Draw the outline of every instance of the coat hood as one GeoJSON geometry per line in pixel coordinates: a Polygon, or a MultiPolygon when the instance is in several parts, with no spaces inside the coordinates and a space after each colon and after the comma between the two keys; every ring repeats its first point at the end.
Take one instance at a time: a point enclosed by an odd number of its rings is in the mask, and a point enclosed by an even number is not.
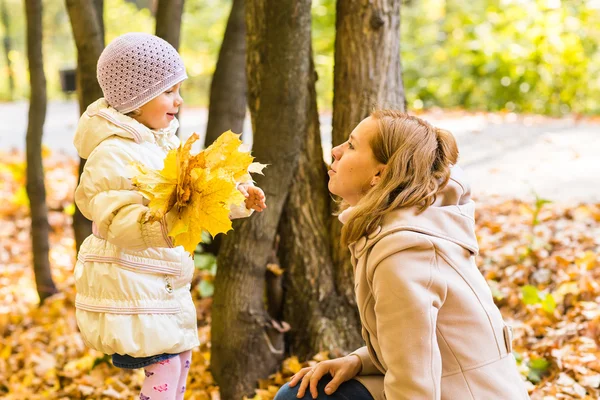
{"type": "MultiPolygon", "coordinates": [[[[450,181],[437,196],[435,202],[423,212],[418,214],[416,208],[400,209],[394,210],[385,216],[381,225],[368,235],[363,237],[349,246],[357,258],[387,235],[400,231],[412,231],[449,241],[459,245],[473,254],[477,254],[479,250],[475,233],[475,222],[474,218],[475,204],[471,199],[471,191],[463,171],[456,166],[452,168],[450,181]]],[[[342,221],[348,217],[347,210],[339,216],[342,221]]]]}
{"type": "Polygon", "coordinates": [[[113,108],[109,106],[104,97],[89,105],[87,109],[80,118],[74,138],[74,145],[77,150],[80,157],[86,160],[93,150],[103,141],[113,136],[116,136],[134,141],[138,143],[146,141],[161,145],[161,141],[167,140],[174,135],[179,125],[177,119],[173,120],[168,128],[154,131],[132,118],[119,112],[113,108]]]}

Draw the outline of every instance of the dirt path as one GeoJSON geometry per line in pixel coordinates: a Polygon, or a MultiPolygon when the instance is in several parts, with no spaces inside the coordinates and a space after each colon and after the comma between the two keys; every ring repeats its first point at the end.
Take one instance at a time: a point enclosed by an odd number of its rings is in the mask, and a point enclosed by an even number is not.
{"type": "MultiPolygon", "coordinates": [[[[534,192],[541,196],[558,202],[577,201],[589,201],[600,202],[600,123],[578,122],[572,119],[555,119],[509,115],[451,113],[447,112],[432,112],[422,116],[429,121],[454,133],[458,141],[461,154],[460,164],[470,178],[475,195],[497,195],[524,198],[531,198],[534,192]]],[[[49,104],[45,128],[44,143],[52,149],[76,155],[72,145],[72,136],[78,119],[76,102],[53,102],[49,104]]],[[[24,149],[28,108],[26,102],[0,103],[0,120],[5,122],[0,126],[0,149],[24,149]]],[[[204,135],[207,111],[203,109],[184,109],[182,113],[182,137],[185,138],[195,131],[204,135]]],[[[331,115],[323,114],[321,118],[324,153],[327,160],[330,147],[331,115]]],[[[246,141],[251,142],[250,125],[246,121],[246,141]]]]}

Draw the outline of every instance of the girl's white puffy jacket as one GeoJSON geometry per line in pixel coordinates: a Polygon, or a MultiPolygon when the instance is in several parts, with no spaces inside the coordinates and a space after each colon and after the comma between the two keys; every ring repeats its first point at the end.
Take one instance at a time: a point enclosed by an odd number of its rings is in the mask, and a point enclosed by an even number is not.
{"type": "MultiPolygon", "coordinates": [[[[87,161],[75,194],[75,201],[84,216],[93,221],[94,233],[85,240],[80,249],[75,269],[77,322],[86,345],[107,354],[118,353],[138,357],[167,353],[180,353],[198,345],[196,311],[189,289],[195,267],[192,258],[181,246],[175,248],[167,235],[170,221],[169,215],[160,223],[141,223],[148,209],[146,199],[131,186],[132,164],[135,160],[153,169],[161,169],[167,151],[180,145],[174,133],[178,125],[175,120],[167,130],[155,132],[135,120],[116,111],[102,98],[88,107],[80,119],[74,141],[79,155],[87,161]]],[[[249,215],[246,209],[237,211],[236,217],[249,215]]]]}

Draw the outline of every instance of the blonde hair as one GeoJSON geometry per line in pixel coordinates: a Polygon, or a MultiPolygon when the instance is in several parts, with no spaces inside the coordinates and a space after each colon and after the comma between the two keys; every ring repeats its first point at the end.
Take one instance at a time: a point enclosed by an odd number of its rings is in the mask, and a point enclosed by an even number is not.
{"type": "Polygon", "coordinates": [[[384,216],[391,211],[400,208],[417,207],[418,213],[422,212],[435,202],[436,194],[445,187],[450,177],[451,166],[457,163],[458,149],[454,136],[448,131],[434,127],[420,118],[395,110],[383,109],[372,112],[370,116],[378,122],[378,130],[372,137],[369,143],[377,161],[386,165],[379,182],[369,190],[353,209],[349,218],[342,230],[342,241],[345,245],[354,242],[380,225],[384,216]]]}

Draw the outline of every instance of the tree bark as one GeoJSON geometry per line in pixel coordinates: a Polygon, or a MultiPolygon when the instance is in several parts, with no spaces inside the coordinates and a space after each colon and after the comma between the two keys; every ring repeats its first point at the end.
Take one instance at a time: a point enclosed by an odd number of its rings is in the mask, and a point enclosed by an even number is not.
{"type": "Polygon", "coordinates": [[[300,157],[298,171],[292,182],[290,193],[282,218],[279,232],[281,238],[280,257],[285,273],[285,295],[284,318],[290,324],[289,345],[290,353],[298,356],[302,359],[309,358],[319,351],[328,350],[335,356],[341,356],[361,346],[360,318],[354,301],[350,302],[344,295],[344,291],[339,291],[335,281],[335,271],[330,249],[332,244],[328,229],[332,219],[326,166],[323,160],[315,88],[316,73],[312,73],[313,78],[308,83],[310,93],[308,117],[310,124],[303,151],[300,157]]]}
{"type": "Polygon", "coordinates": [[[31,93],[26,140],[27,163],[26,180],[27,178],[26,188],[30,203],[31,230],[30,234],[33,254],[33,265],[37,290],[41,304],[48,297],[55,294],[57,290],[52,278],[49,259],[49,228],[42,158],[42,145],[43,127],[45,122],[47,101],[46,88],[46,80],[43,67],[42,36],[43,32],[42,23],[42,7],[41,0],[26,0],[25,4],[27,23],[27,52],[29,64],[31,93]]]}
{"type": "MultiPolygon", "coordinates": [[[[158,0],[156,7],[156,21],[155,32],[156,36],[160,37],[170,43],[175,49],[179,49],[182,16],[184,5],[184,0],[158,0]]],[[[180,119],[180,111],[176,114],[176,118],[180,119]]],[[[179,135],[179,128],[175,134],[179,135]]]]}
{"type": "Polygon", "coordinates": [[[105,39],[104,40],[105,34],[105,30],[103,14],[104,10],[104,0],[93,0],[94,5],[96,13],[96,17],[98,22],[100,31],[100,35],[102,39],[102,47],[104,47],[105,39]]]}
{"type": "MultiPolygon", "coordinates": [[[[204,145],[205,149],[216,140],[219,135],[228,130],[242,134],[247,104],[247,89],[245,63],[246,49],[244,0],[233,0],[232,6],[224,35],[211,85],[208,118],[204,145]]],[[[205,247],[205,250],[217,256],[224,236],[221,234],[216,236],[210,245],[205,247]]]]}
{"type": "MultiPolygon", "coordinates": [[[[96,77],[96,67],[98,59],[104,47],[104,37],[102,17],[103,0],[66,0],[66,5],[69,16],[78,53],[77,86],[80,114],[82,114],[91,103],[103,96],[102,92],[96,77]]],[[[77,252],[82,243],[92,232],[91,222],[84,217],[76,205],[73,220],[77,252]]],[[[79,173],[80,178],[86,161],[80,158],[79,173]]]]}
{"type": "Polygon", "coordinates": [[[156,12],[156,23],[155,32],[156,36],[160,37],[170,43],[175,49],[179,49],[182,16],[184,4],[184,0],[158,0],[156,12]]]}
{"type": "Polygon", "coordinates": [[[339,0],[337,4],[334,79],[333,144],[337,145],[344,142],[352,129],[376,107],[392,107],[404,109],[404,92],[401,73],[400,46],[400,0],[339,0]]]}
{"type": "Polygon", "coordinates": [[[244,120],[246,112],[246,94],[247,88],[245,67],[244,63],[246,50],[245,36],[244,5],[244,0],[234,0],[232,6],[211,85],[209,111],[205,142],[205,148],[213,143],[219,135],[228,130],[238,133],[242,133],[244,120]]]}
{"type": "Polygon", "coordinates": [[[266,265],[272,253],[280,220],[289,192],[290,183],[296,174],[298,159],[310,122],[308,115],[310,92],[307,83],[310,79],[311,0],[248,0],[246,4],[248,93],[254,136],[253,153],[259,161],[268,164],[268,179],[258,175],[257,183],[265,192],[270,205],[264,213],[235,223],[235,230],[225,237],[219,254],[213,306],[211,370],[221,389],[221,396],[224,400],[237,399],[252,393],[258,379],[266,377],[277,369],[283,356],[282,334],[273,334],[272,321],[265,308],[264,300],[266,265]]]}
{"type": "Polygon", "coordinates": [[[10,54],[12,47],[10,32],[10,20],[7,8],[6,7],[6,0],[0,0],[0,16],[4,30],[4,34],[3,43],[7,72],[8,76],[9,90],[9,100],[13,100],[14,96],[15,85],[14,80],[14,74],[12,66],[12,62],[10,58],[10,54]]]}
{"type": "MultiPolygon", "coordinates": [[[[400,12],[401,0],[337,0],[334,80],[333,125],[332,129],[333,147],[346,141],[350,133],[359,122],[370,114],[375,107],[388,107],[405,110],[404,92],[401,71],[400,48],[400,12]]],[[[331,226],[332,248],[332,253],[336,269],[336,280],[339,288],[345,288],[345,296],[349,302],[354,302],[354,279],[348,248],[340,244],[341,223],[333,218],[331,226]]]]}

